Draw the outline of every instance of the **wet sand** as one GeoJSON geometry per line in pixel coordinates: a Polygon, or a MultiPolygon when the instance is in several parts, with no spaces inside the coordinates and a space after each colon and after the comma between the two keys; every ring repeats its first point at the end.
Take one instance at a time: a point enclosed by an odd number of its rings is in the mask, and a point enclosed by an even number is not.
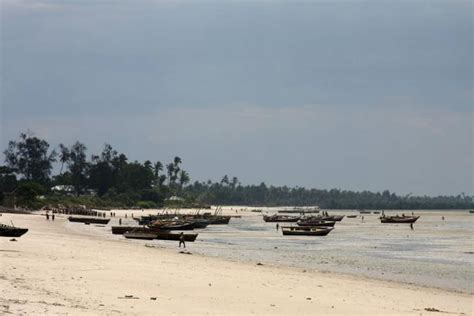
{"type": "MultiPolygon", "coordinates": [[[[298,267],[287,267],[270,264],[259,265],[255,262],[238,262],[200,255],[193,250],[194,244],[188,242],[188,249],[192,254],[181,253],[174,241],[164,244],[156,242],[130,241],[110,234],[107,227],[69,223],[64,216],[57,216],[55,222],[45,220],[44,216],[4,214],[0,219],[1,223],[9,223],[11,218],[17,226],[30,228],[29,232],[15,242],[0,238],[0,314],[29,315],[65,313],[75,315],[79,314],[194,315],[212,314],[217,315],[263,315],[267,314],[294,315],[431,315],[469,315],[473,314],[472,295],[437,289],[338,274],[304,270],[298,267]],[[442,311],[437,313],[427,312],[424,308],[433,308],[442,311]]],[[[244,216],[254,216],[247,212],[244,216]]]]}

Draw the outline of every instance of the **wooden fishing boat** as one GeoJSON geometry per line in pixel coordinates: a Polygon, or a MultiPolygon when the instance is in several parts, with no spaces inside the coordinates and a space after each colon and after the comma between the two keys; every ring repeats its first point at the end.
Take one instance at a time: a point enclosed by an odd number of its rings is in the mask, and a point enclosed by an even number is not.
{"type": "Polygon", "coordinates": [[[334,228],[330,227],[326,228],[320,227],[310,227],[312,226],[304,227],[284,226],[283,225],[282,230],[283,235],[292,235],[313,236],[325,236],[329,234],[334,228]]]}
{"type": "Polygon", "coordinates": [[[309,220],[320,221],[339,222],[344,218],[344,215],[332,215],[324,216],[318,215],[320,216],[310,216],[302,218],[302,219],[309,220]]]}
{"type": "Polygon", "coordinates": [[[273,215],[267,216],[269,215],[263,215],[263,220],[266,222],[297,222],[300,218],[300,216],[296,216],[278,215],[273,215]]]}
{"type": "Polygon", "coordinates": [[[193,230],[195,226],[195,222],[174,221],[159,221],[159,220],[154,222],[149,225],[150,228],[156,228],[162,230],[193,230]]]}
{"type": "Polygon", "coordinates": [[[348,215],[345,217],[352,218],[357,218],[357,215],[348,215]]]}
{"type": "Polygon", "coordinates": [[[469,213],[474,214],[474,210],[470,210],[469,213]]]}
{"type": "Polygon", "coordinates": [[[371,212],[369,211],[363,210],[359,210],[359,213],[362,214],[371,214],[371,212]]]}
{"type": "Polygon", "coordinates": [[[105,225],[109,223],[110,219],[99,218],[85,217],[75,217],[71,216],[67,218],[70,222],[74,222],[98,224],[105,224],[105,225]]]}
{"type": "Polygon", "coordinates": [[[209,220],[209,224],[212,225],[222,225],[227,224],[230,222],[231,216],[214,216],[210,217],[203,217],[208,220],[209,220]]]}
{"type": "Polygon", "coordinates": [[[124,237],[128,239],[137,239],[148,240],[152,240],[157,238],[157,234],[153,232],[147,232],[137,231],[131,230],[133,231],[128,231],[123,234],[124,237]]]}
{"type": "Polygon", "coordinates": [[[28,229],[24,228],[20,228],[3,224],[0,224],[0,237],[19,237],[23,235],[27,232],[28,232],[28,229]]]}
{"type": "Polygon", "coordinates": [[[335,223],[334,221],[324,221],[306,220],[298,220],[297,223],[298,226],[309,226],[318,227],[316,226],[325,227],[332,227],[336,224],[335,223]]]}
{"type": "MultiPolygon", "coordinates": [[[[169,231],[151,228],[144,227],[128,226],[112,226],[112,234],[119,234],[123,235],[127,232],[140,233],[148,234],[148,232],[157,236],[153,239],[168,240],[174,240],[178,241],[180,237],[180,233],[173,233],[169,231]]],[[[194,242],[198,235],[197,233],[185,233],[183,234],[185,241],[194,242]]]]}
{"type": "MultiPolygon", "coordinates": [[[[157,236],[156,239],[163,240],[173,240],[177,241],[180,240],[180,234],[176,233],[173,233],[165,231],[158,231],[160,232],[156,232],[157,236]]],[[[190,242],[194,242],[196,239],[198,235],[197,233],[185,233],[183,234],[185,241],[190,242]]]]}
{"type": "Polygon", "coordinates": [[[408,224],[416,222],[420,216],[382,216],[381,218],[380,216],[381,223],[408,223],[408,224]]]}

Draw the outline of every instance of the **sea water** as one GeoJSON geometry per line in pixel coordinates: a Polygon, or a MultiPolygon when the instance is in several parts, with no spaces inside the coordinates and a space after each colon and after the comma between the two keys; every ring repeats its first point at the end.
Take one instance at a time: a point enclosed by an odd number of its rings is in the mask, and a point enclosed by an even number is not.
{"type": "MultiPolygon", "coordinates": [[[[259,214],[231,219],[229,225],[211,225],[202,230],[198,230],[199,236],[196,242],[187,244],[190,250],[203,255],[221,257],[234,260],[294,267],[325,272],[334,272],[440,288],[473,294],[474,270],[474,215],[466,211],[415,211],[415,215],[421,216],[411,231],[409,224],[381,224],[378,215],[364,214],[363,221],[360,214],[357,218],[345,218],[336,224],[335,229],[326,237],[302,236],[283,236],[281,230],[277,231],[275,223],[265,223],[259,214]]],[[[329,214],[358,214],[353,211],[339,212],[329,214]]],[[[290,223],[278,223],[282,225],[290,225],[290,223]]],[[[394,216],[395,212],[385,213],[394,216]]]]}

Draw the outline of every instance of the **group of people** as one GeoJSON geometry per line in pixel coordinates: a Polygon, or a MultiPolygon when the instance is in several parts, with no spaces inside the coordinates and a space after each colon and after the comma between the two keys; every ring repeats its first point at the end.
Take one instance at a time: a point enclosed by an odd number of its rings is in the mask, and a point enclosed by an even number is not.
{"type": "MultiPolygon", "coordinates": [[[[46,213],[46,219],[49,220],[50,216],[48,210],[46,213]]],[[[52,221],[56,220],[55,219],[55,214],[53,213],[52,212],[51,217],[52,221]]]]}

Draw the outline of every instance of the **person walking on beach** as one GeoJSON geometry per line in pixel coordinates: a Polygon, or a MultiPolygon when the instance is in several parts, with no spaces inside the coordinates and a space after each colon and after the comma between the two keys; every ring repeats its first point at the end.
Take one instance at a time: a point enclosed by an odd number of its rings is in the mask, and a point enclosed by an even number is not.
{"type": "Polygon", "coordinates": [[[183,232],[181,232],[179,238],[179,248],[181,248],[181,244],[183,244],[184,248],[186,248],[185,243],[185,238],[183,232]]]}
{"type": "Polygon", "coordinates": [[[49,213],[47,211],[46,215],[46,219],[49,220],[49,213]]]}
{"type": "Polygon", "coordinates": [[[53,212],[52,217],[52,221],[56,220],[55,219],[55,216],[53,212]]]}

